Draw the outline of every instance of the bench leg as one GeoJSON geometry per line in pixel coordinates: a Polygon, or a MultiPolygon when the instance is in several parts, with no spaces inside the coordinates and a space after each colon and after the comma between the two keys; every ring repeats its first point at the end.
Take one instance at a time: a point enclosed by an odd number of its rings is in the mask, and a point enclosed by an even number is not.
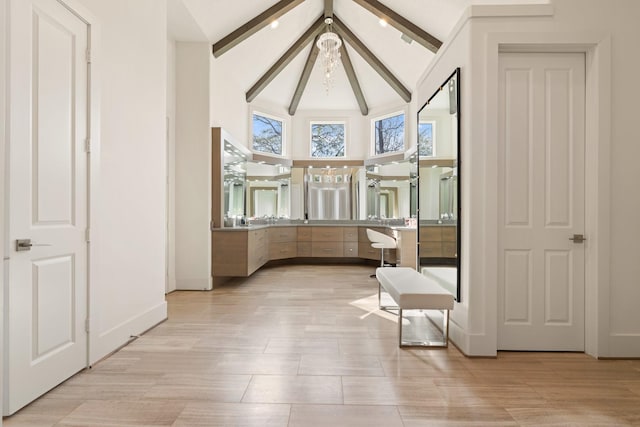
{"type": "Polygon", "coordinates": [[[399,307],[398,320],[398,333],[399,347],[402,348],[408,347],[437,348],[448,348],[449,316],[449,310],[443,310],[442,338],[442,342],[431,342],[426,340],[423,342],[405,342],[403,338],[403,310],[399,307]]]}
{"type": "Polygon", "coordinates": [[[389,312],[393,314],[397,314],[393,311],[398,310],[399,307],[397,305],[395,306],[383,306],[381,301],[382,287],[381,283],[378,280],[378,305],[379,309],[385,311],[389,312]]]}

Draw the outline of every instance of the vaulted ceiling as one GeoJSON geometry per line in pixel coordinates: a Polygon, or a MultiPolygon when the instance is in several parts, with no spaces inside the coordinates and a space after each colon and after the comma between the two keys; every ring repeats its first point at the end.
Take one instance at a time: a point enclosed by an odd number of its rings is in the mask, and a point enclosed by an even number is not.
{"type": "Polygon", "coordinates": [[[417,82],[434,56],[440,41],[445,40],[470,0],[289,0],[284,2],[276,0],[170,0],[170,19],[177,20],[184,15],[183,24],[172,26],[183,34],[178,39],[203,41],[203,37],[213,45],[214,66],[224,70],[223,74],[243,90],[248,101],[280,107],[290,111],[316,109],[369,111],[405,103],[411,97],[417,82]],[[299,84],[313,48],[316,33],[311,30],[315,22],[322,22],[327,12],[337,17],[334,29],[346,43],[342,55],[343,64],[337,70],[332,88],[327,94],[323,86],[320,61],[313,62],[307,71],[308,81],[301,89],[299,84]],[[256,31],[251,30],[258,20],[279,7],[288,4],[278,18],[278,27],[272,28],[269,24],[275,15],[256,31]],[[409,43],[401,37],[410,31],[397,25],[402,31],[394,27],[394,19],[399,20],[405,18],[419,33],[411,36],[414,41],[409,43]],[[359,100],[347,74],[352,66],[351,82],[357,81],[362,94],[359,100]],[[306,32],[313,34],[296,49],[295,44],[306,32]],[[238,37],[238,44],[227,45],[227,41],[243,33],[248,37],[238,37]],[[383,27],[379,22],[381,13],[385,14],[388,25],[383,27]],[[188,28],[185,18],[191,18],[198,28],[188,28]],[[415,41],[421,35],[428,40],[422,44],[415,41]],[[288,52],[295,51],[287,61],[282,60],[288,52]]]}

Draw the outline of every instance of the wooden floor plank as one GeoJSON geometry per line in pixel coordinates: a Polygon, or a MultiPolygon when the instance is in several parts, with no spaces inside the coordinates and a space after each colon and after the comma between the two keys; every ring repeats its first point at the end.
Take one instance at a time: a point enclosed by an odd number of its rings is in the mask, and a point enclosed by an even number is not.
{"type": "Polygon", "coordinates": [[[248,279],[235,279],[212,291],[177,291],[167,296],[169,319],[89,370],[80,373],[3,422],[5,426],[213,426],[323,426],[327,425],[408,426],[474,425],[501,426],[532,425],[640,425],[640,360],[596,360],[581,353],[546,353],[500,352],[495,359],[466,358],[453,345],[446,349],[398,349],[396,316],[377,310],[377,282],[369,277],[371,266],[347,265],[325,266],[283,266],[261,269],[248,279]]]}

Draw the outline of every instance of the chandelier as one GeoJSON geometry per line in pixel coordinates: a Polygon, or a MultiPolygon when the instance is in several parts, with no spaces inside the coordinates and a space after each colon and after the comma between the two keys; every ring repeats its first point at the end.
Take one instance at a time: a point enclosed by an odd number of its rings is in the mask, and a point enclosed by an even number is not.
{"type": "Polygon", "coordinates": [[[341,47],[342,42],[339,36],[335,33],[331,31],[332,18],[326,18],[324,22],[327,24],[327,31],[319,36],[316,44],[320,51],[323,73],[323,84],[328,95],[329,90],[333,85],[333,74],[339,62],[340,56],[339,48],[341,47]]]}

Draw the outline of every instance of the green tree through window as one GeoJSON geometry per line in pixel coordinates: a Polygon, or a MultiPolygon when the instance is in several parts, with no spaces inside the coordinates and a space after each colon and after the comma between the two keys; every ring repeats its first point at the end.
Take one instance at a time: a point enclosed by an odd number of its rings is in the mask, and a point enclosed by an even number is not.
{"type": "Polygon", "coordinates": [[[319,157],[324,158],[341,157],[345,156],[345,123],[311,123],[311,157],[319,157]]]}
{"type": "Polygon", "coordinates": [[[374,136],[375,154],[377,155],[386,153],[402,151],[404,148],[404,140],[405,118],[404,114],[400,114],[374,121],[374,136]]]}
{"type": "Polygon", "coordinates": [[[256,151],[272,154],[281,155],[283,154],[283,122],[276,119],[267,117],[257,114],[253,114],[253,149],[256,151]]]}
{"type": "Polygon", "coordinates": [[[434,147],[434,127],[435,127],[433,122],[421,122],[418,126],[418,152],[420,156],[435,156],[434,147]]]}

